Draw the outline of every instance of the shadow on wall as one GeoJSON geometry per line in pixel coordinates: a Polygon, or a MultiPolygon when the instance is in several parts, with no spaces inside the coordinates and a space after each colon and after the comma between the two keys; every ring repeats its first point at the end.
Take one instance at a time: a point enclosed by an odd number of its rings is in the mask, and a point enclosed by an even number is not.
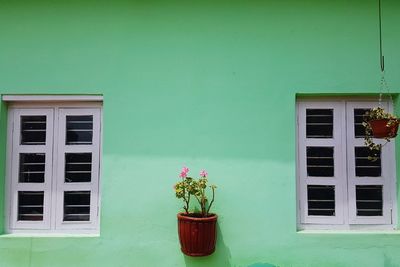
{"type": "Polygon", "coordinates": [[[392,261],[392,259],[385,254],[384,255],[384,267],[396,267],[400,266],[396,263],[392,261]]]}
{"type": "Polygon", "coordinates": [[[216,251],[212,255],[204,257],[196,257],[184,256],[186,267],[202,267],[206,266],[225,267],[230,267],[231,265],[230,261],[231,257],[230,251],[226,245],[225,245],[223,237],[220,228],[219,224],[217,224],[217,238],[216,251]]]}

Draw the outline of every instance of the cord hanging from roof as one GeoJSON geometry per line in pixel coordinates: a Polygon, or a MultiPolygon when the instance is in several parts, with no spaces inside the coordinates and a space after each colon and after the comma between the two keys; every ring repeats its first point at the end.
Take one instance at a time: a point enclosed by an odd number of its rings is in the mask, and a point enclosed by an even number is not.
{"type": "Polygon", "coordinates": [[[381,77],[380,86],[379,103],[379,107],[382,107],[382,99],[385,92],[385,90],[389,97],[391,102],[393,102],[392,100],[392,96],[390,93],[390,91],[385,78],[385,60],[383,52],[382,23],[382,13],[381,0],[378,0],[378,9],[379,29],[379,49],[380,59],[381,77]]]}
{"type": "Polygon", "coordinates": [[[382,44],[382,17],[381,4],[381,0],[378,0],[379,10],[379,41],[380,57],[380,61],[381,71],[384,72],[384,58],[382,44]]]}

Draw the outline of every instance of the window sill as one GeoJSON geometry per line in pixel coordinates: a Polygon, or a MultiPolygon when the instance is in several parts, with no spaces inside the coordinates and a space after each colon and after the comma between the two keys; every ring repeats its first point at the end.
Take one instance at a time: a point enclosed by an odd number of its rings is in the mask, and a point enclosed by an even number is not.
{"type": "Polygon", "coordinates": [[[400,235],[400,230],[396,229],[397,230],[379,230],[373,229],[375,230],[298,230],[297,233],[303,235],[317,235],[321,234],[323,235],[336,234],[355,235],[353,234],[359,235],[357,234],[366,235],[400,235]]]}
{"type": "Polygon", "coordinates": [[[6,238],[54,238],[52,237],[59,238],[96,238],[100,237],[100,234],[83,234],[77,233],[73,234],[67,233],[12,233],[10,234],[2,234],[0,235],[0,239],[6,238]]]}

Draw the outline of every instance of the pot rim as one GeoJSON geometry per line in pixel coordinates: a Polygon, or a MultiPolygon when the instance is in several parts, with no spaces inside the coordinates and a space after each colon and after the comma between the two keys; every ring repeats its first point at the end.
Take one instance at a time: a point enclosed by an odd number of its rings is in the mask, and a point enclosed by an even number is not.
{"type": "Polygon", "coordinates": [[[400,123],[400,118],[396,118],[398,119],[375,119],[367,121],[370,122],[368,123],[373,122],[386,121],[393,120],[397,122],[398,123],[400,123]]]}
{"type": "MultiPolygon", "coordinates": [[[[195,217],[185,216],[186,213],[182,212],[181,212],[177,214],[177,218],[180,220],[200,221],[213,221],[217,220],[218,216],[218,215],[214,213],[210,213],[208,214],[212,216],[206,217],[195,217]]],[[[194,213],[190,213],[188,214],[192,214],[194,213]]]]}

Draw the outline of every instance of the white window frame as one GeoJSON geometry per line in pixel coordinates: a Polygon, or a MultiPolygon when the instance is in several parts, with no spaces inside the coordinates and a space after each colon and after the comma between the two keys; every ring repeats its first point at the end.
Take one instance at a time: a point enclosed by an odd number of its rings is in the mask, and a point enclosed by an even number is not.
{"type": "Polygon", "coordinates": [[[15,97],[20,101],[15,101],[13,96],[6,99],[4,95],[2,99],[8,101],[7,150],[6,185],[5,199],[6,221],[5,227],[6,233],[37,234],[99,234],[100,200],[101,153],[102,121],[102,102],[98,95],[92,99],[85,95],[80,102],[79,96],[69,96],[55,97],[53,102],[48,96],[42,100],[39,96],[35,96],[32,102],[32,96],[28,96],[21,100],[21,96],[15,97]],[[92,175],[91,182],[85,183],[64,183],[64,152],[92,152],[92,175]],[[46,162],[45,183],[41,184],[27,183],[18,183],[18,158],[21,151],[38,153],[42,152],[46,153],[46,162]],[[69,146],[65,145],[65,121],[66,115],[93,115],[93,136],[92,145],[77,145],[69,146]],[[90,221],[63,222],[63,205],[64,191],[74,190],[91,191],[90,206],[90,221]],[[30,146],[19,145],[19,125],[20,115],[47,115],[46,140],[46,145],[38,145],[30,146]],[[17,204],[18,190],[35,191],[45,191],[43,221],[17,221],[17,204]]]}
{"type": "MultiPolygon", "coordinates": [[[[382,177],[355,177],[354,146],[364,146],[364,138],[354,138],[354,108],[369,108],[379,105],[375,99],[365,98],[321,98],[303,99],[297,99],[296,107],[297,113],[297,154],[296,166],[297,174],[297,222],[299,230],[389,230],[396,229],[397,223],[397,207],[396,186],[397,182],[395,160],[395,139],[388,143],[382,148],[382,177]],[[322,185],[335,185],[335,216],[308,216],[307,184],[322,185]],[[383,185],[383,216],[356,216],[355,185],[383,185]],[[334,147],[334,177],[308,177],[306,163],[306,146],[321,146],[334,147]],[[306,108],[334,109],[334,119],[333,138],[306,138],[306,108]]],[[[389,101],[385,101],[383,105],[386,110],[392,111],[393,107],[389,101]]],[[[373,139],[377,143],[385,143],[381,140],[373,139]]]]}
{"type": "Polygon", "coordinates": [[[22,115],[23,116],[46,115],[47,119],[46,128],[46,145],[36,145],[32,146],[19,144],[19,138],[8,139],[11,144],[12,142],[13,151],[11,155],[12,159],[10,162],[12,170],[17,170],[10,172],[11,180],[12,196],[10,203],[18,203],[18,191],[44,191],[44,202],[43,221],[17,221],[18,205],[11,205],[10,222],[10,228],[15,229],[48,229],[50,226],[50,220],[51,186],[53,151],[53,142],[54,112],[51,108],[39,109],[28,108],[26,109],[16,109],[10,112],[15,119],[12,124],[9,124],[11,130],[20,133],[20,120],[22,115]],[[44,183],[18,183],[19,177],[19,154],[22,153],[44,153],[46,158],[44,183]]]}

